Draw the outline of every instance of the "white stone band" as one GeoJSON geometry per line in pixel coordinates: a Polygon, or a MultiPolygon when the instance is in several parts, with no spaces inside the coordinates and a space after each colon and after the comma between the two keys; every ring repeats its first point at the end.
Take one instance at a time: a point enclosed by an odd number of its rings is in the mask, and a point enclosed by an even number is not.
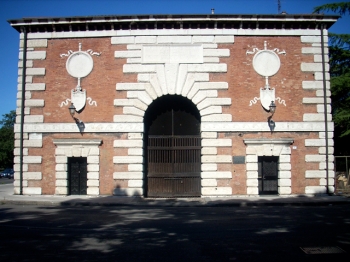
{"type": "MultiPolygon", "coordinates": [[[[201,125],[201,132],[247,132],[251,131],[260,132],[270,132],[270,130],[267,122],[203,122],[201,125]]],[[[98,133],[111,132],[115,133],[120,132],[132,133],[137,132],[143,132],[143,122],[138,123],[85,123],[85,127],[84,132],[93,132],[98,133]]],[[[24,132],[53,133],[58,131],[63,133],[80,132],[80,131],[76,124],[72,123],[35,123],[27,124],[24,125],[24,132]]],[[[293,132],[297,131],[302,132],[315,131],[319,132],[325,130],[324,122],[276,122],[276,127],[274,132],[293,132]]],[[[334,127],[333,122],[328,122],[328,130],[333,131],[334,127]]],[[[20,124],[15,124],[15,132],[20,132],[20,124]]]]}

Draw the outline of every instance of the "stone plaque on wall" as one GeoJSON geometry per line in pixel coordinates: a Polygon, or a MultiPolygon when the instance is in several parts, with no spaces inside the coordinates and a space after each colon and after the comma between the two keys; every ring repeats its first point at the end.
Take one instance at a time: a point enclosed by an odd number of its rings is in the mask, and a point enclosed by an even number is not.
{"type": "Polygon", "coordinates": [[[192,64],[197,63],[203,63],[203,49],[202,45],[174,45],[168,44],[170,45],[144,45],[142,48],[142,63],[147,64],[172,63],[192,64]]]}
{"type": "Polygon", "coordinates": [[[232,159],[233,164],[245,164],[245,156],[233,156],[232,159]]]}

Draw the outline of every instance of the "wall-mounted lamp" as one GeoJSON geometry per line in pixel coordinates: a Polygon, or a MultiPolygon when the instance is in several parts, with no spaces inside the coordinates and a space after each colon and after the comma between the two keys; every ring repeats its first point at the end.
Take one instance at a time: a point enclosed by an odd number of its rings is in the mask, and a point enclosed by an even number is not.
{"type": "Polygon", "coordinates": [[[68,109],[69,109],[70,115],[73,116],[71,117],[75,119],[74,114],[75,116],[76,109],[73,103],[71,103],[71,104],[68,109]]]}
{"type": "Polygon", "coordinates": [[[271,104],[269,106],[270,113],[273,115],[275,113],[276,109],[276,105],[273,100],[272,102],[271,100],[271,104]]]}
{"type": "Polygon", "coordinates": [[[85,126],[84,122],[79,119],[75,117],[74,117],[76,110],[76,109],[73,103],[71,103],[71,104],[68,109],[69,109],[69,112],[72,117],[75,121],[81,133],[82,131],[83,133],[85,126]]]}
{"type": "Polygon", "coordinates": [[[276,124],[275,123],[272,119],[269,119],[268,124],[271,132],[273,132],[275,128],[276,124]]]}

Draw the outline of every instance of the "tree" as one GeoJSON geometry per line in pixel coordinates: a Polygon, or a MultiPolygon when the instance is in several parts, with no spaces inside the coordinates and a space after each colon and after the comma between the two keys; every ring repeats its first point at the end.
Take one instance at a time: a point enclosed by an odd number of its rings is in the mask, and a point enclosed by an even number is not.
{"type": "Polygon", "coordinates": [[[2,125],[0,129],[0,167],[4,168],[8,167],[12,167],[14,163],[14,152],[13,154],[14,146],[14,127],[16,115],[16,113],[13,109],[9,114],[4,114],[2,120],[0,120],[0,125],[2,125]]]}
{"type": "MultiPolygon", "coordinates": [[[[335,155],[350,155],[350,146],[349,148],[350,140],[350,34],[339,34],[329,33],[329,41],[330,45],[329,50],[330,76],[332,99],[332,112],[335,125],[335,155]]],[[[326,12],[331,11],[337,13],[342,16],[350,13],[350,2],[338,2],[340,3],[325,4],[314,8],[314,13],[326,12]]]]}
{"type": "Polygon", "coordinates": [[[347,13],[350,13],[350,2],[340,2],[336,3],[327,4],[319,6],[318,6],[314,8],[314,13],[319,13],[325,11],[331,11],[335,13],[337,13],[342,16],[343,15],[347,13]]]}

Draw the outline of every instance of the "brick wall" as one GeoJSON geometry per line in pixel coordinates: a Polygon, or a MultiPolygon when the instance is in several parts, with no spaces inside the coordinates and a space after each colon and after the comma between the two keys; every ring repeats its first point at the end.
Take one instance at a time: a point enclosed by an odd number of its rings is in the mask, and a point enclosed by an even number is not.
{"type": "MultiPolygon", "coordinates": [[[[249,195],[249,183],[256,183],[246,176],[250,171],[245,164],[232,164],[232,156],[247,156],[247,139],[259,139],[269,141],[281,139],[293,139],[292,145],[284,145],[291,151],[282,158],[289,163],[284,166],[290,190],[284,194],[299,194],[324,192],[324,152],[322,119],[320,73],[315,62],[319,63],[318,39],[295,36],[255,36],[249,35],[225,36],[158,35],[134,36],[87,38],[89,37],[29,40],[28,51],[25,122],[28,127],[25,136],[24,186],[26,194],[65,194],[60,177],[65,170],[57,170],[59,156],[69,157],[70,153],[58,154],[54,140],[75,139],[98,139],[103,142],[98,147],[98,170],[91,171],[92,187],[97,188],[92,194],[108,195],[113,194],[143,194],[143,114],[151,102],[161,95],[178,93],[191,99],[202,114],[202,195],[249,195]],[[67,74],[66,65],[68,51],[77,51],[80,43],[83,51],[90,49],[101,54],[93,57],[94,66],[92,72],[81,80],[80,85],[97,105],[91,105],[87,102],[84,109],[76,115],[86,125],[86,131],[80,133],[68,111],[69,103],[64,104],[77,84],[77,79],[67,74]],[[275,88],[277,109],[273,117],[276,124],[276,131],[272,133],[266,125],[270,113],[264,110],[259,102],[250,102],[260,95],[260,88],[265,85],[265,78],[255,72],[252,65],[253,55],[246,52],[256,48],[263,50],[265,40],[268,50],[285,50],[286,54],[278,54],[282,65],[276,75],[269,77],[270,88],[275,88]],[[194,45],[203,47],[203,63],[198,65],[188,64],[172,74],[167,71],[178,67],[161,64],[142,64],[143,45],[182,46],[194,45]],[[177,85],[171,87],[174,79],[177,85]]],[[[18,159],[19,137],[16,133],[15,193],[19,192],[18,159]]],[[[252,154],[248,159],[252,159],[259,154],[252,154]]]]}

